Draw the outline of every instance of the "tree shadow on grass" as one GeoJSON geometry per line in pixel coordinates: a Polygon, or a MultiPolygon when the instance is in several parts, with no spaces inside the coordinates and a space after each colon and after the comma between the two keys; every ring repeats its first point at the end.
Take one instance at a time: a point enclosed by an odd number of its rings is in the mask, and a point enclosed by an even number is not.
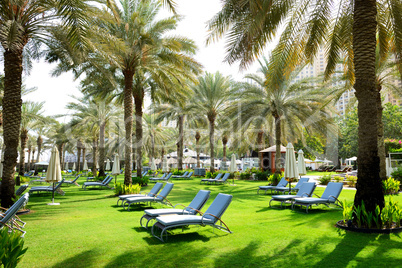
{"type": "Polygon", "coordinates": [[[98,258],[98,254],[96,251],[92,250],[88,250],[83,252],[56,264],[52,267],[57,268],[68,268],[85,267],[89,267],[93,265],[95,259],[98,258]]]}
{"type": "Polygon", "coordinates": [[[175,245],[171,243],[162,244],[154,243],[156,247],[150,247],[128,251],[125,252],[116,257],[108,263],[105,267],[156,267],[176,267],[180,266],[184,267],[195,266],[202,260],[207,257],[210,251],[207,247],[194,247],[190,245],[183,247],[183,245],[175,245]]]}

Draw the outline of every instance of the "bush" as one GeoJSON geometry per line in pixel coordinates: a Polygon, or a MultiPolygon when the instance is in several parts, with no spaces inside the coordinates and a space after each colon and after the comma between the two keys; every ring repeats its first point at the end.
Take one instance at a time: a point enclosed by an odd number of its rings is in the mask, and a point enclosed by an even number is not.
{"type": "Polygon", "coordinates": [[[246,172],[248,171],[240,173],[239,178],[242,180],[249,180],[251,178],[252,174],[251,172],[246,172]]]}
{"type": "Polygon", "coordinates": [[[388,153],[402,148],[402,141],[393,139],[385,139],[384,142],[385,147],[386,155],[388,155],[388,153]]]}
{"type": "Polygon", "coordinates": [[[20,176],[20,183],[26,183],[30,181],[30,178],[28,177],[20,176]]]}
{"type": "Polygon", "coordinates": [[[127,186],[123,183],[118,182],[117,184],[116,182],[114,189],[115,195],[135,194],[137,194],[140,192],[141,188],[142,187],[138,184],[132,184],[127,186]]]}
{"type": "Polygon", "coordinates": [[[283,177],[283,173],[279,174],[280,173],[275,173],[271,174],[268,178],[268,182],[272,185],[276,186],[282,178],[283,177]]]}
{"type": "Polygon", "coordinates": [[[144,186],[148,184],[149,180],[149,176],[145,176],[141,178],[137,177],[132,177],[132,184],[139,184],[140,186],[144,186]]]}
{"type": "Polygon", "coordinates": [[[319,178],[319,183],[322,185],[327,185],[331,180],[331,175],[325,175],[319,178]]]}
{"type": "Polygon", "coordinates": [[[179,170],[176,168],[171,170],[173,176],[174,175],[180,175],[180,176],[184,174],[185,170],[179,170]]]}
{"type": "Polygon", "coordinates": [[[388,178],[388,179],[383,181],[383,184],[384,192],[386,195],[393,194],[398,194],[400,185],[400,182],[392,178],[388,178]]]}
{"type": "Polygon", "coordinates": [[[92,171],[87,173],[87,177],[93,177],[93,172],[92,171]]]}
{"type": "Polygon", "coordinates": [[[355,187],[356,186],[357,178],[356,176],[346,175],[345,178],[346,176],[346,181],[348,186],[353,187],[355,187]]]}
{"type": "Polygon", "coordinates": [[[391,175],[392,177],[400,182],[402,182],[402,167],[397,167],[397,169],[392,172],[391,175]]]}
{"type": "Polygon", "coordinates": [[[344,178],[340,176],[335,176],[334,179],[335,182],[343,182],[344,178]]]}
{"type": "Polygon", "coordinates": [[[21,238],[20,234],[13,230],[10,234],[8,228],[2,228],[0,231],[0,267],[6,267],[4,268],[12,267],[16,267],[21,260],[28,248],[24,248],[24,242],[23,238],[21,238]]]}
{"type": "Polygon", "coordinates": [[[270,171],[257,171],[254,176],[255,180],[262,181],[266,181],[268,180],[268,176],[272,175],[271,174],[270,171]]]}

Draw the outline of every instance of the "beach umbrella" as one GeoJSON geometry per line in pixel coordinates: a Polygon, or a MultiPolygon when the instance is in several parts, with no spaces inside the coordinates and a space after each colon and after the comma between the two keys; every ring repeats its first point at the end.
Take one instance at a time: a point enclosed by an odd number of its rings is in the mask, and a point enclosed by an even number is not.
{"type": "Polygon", "coordinates": [[[72,170],[75,171],[76,167],[76,165],[74,161],[72,170]]]}
{"type": "Polygon", "coordinates": [[[115,185],[117,180],[117,175],[121,174],[120,173],[120,166],[119,155],[116,153],[114,157],[114,161],[111,173],[113,174],[111,175],[115,175],[115,185]]]}
{"type": "MultiPolygon", "coordinates": [[[[236,158],[235,154],[232,154],[230,163],[229,168],[229,172],[233,173],[238,171],[237,170],[236,158]]],[[[234,173],[233,175],[233,186],[234,184],[234,173]]]]}
{"type": "Polygon", "coordinates": [[[155,171],[156,169],[155,159],[153,158],[152,157],[151,166],[152,167],[150,167],[152,171],[155,171]]]}
{"type": "Polygon", "coordinates": [[[53,183],[52,199],[52,203],[47,204],[50,205],[59,205],[59,203],[54,203],[54,193],[55,183],[60,181],[62,179],[60,162],[59,158],[59,154],[58,150],[56,146],[55,145],[52,149],[48,168],[46,176],[45,181],[53,183]]]}
{"type": "Polygon", "coordinates": [[[99,164],[100,163],[96,162],[96,169],[100,170],[99,169],[99,164]]]}
{"type": "Polygon", "coordinates": [[[84,171],[88,170],[88,167],[87,162],[88,161],[84,160],[83,169],[84,171]]]}
{"type": "Polygon", "coordinates": [[[306,167],[304,159],[304,154],[302,150],[300,149],[298,152],[298,171],[300,172],[298,172],[300,176],[303,175],[307,174],[306,167]]]}
{"type": "Polygon", "coordinates": [[[110,165],[110,161],[108,158],[106,161],[106,168],[104,169],[109,170],[111,169],[110,165]]]}
{"type": "Polygon", "coordinates": [[[168,172],[169,170],[168,164],[167,161],[168,161],[167,159],[167,155],[165,155],[163,159],[162,166],[162,172],[168,172]]]}
{"type": "Polygon", "coordinates": [[[299,175],[298,167],[297,167],[295,154],[293,145],[289,142],[286,148],[285,168],[285,170],[284,175],[286,180],[289,182],[289,193],[291,189],[291,184],[292,180],[297,179],[299,175]]]}
{"type": "Polygon", "coordinates": [[[65,170],[68,170],[69,165],[67,161],[65,164],[65,170]]]}

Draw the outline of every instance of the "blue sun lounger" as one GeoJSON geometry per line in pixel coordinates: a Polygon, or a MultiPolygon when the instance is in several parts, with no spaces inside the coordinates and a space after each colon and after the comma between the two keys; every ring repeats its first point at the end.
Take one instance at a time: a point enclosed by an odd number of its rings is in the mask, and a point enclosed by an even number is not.
{"type": "Polygon", "coordinates": [[[274,192],[277,188],[280,189],[284,189],[281,187],[286,187],[288,183],[288,181],[283,177],[278,184],[279,185],[273,186],[259,186],[259,190],[258,188],[257,193],[258,195],[260,190],[264,190],[266,195],[266,192],[269,190],[271,190],[271,194],[273,190],[274,192]]]}
{"type": "Polygon", "coordinates": [[[182,227],[189,225],[199,225],[204,226],[208,225],[223,231],[230,233],[232,233],[226,224],[220,219],[230,204],[232,200],[232,195],[230,195],[219,193],[204,214],[200,215],[174,215],[160,216],[156,218],[156,223],[152,227],[152,235],[157,238],[163,242],[165,242],[164,235],[167,240],[167,231],[172,228],[182,227]],[[160,230],[160,234],[156,234],[157,230],[160,230]]]}
{"type": "Polygon", "coordinates": [[[305,206],[306,208],[306,213],[308,213],[308,209],[313,205],[317,205],[322,204],[326,205],[328,207],[330,203],[335,205],[340,206],[340,202],[339,202],[338,198],[343,188],[343,183],[341,183],[329,182],[321,197],[313,198],[315,197],[303,198],[298,198],[294,199],[294,203],[292,205],[292,209],[293,209],[295,205],[299,205],[301,207],[305,206]]]}
{"type": "Polygon", "coordinates": [[[140,220],[140,225],[148,230],[148,225],[150,221],[155,219],[156,217],[164,215],[194,215],[198,213],[202,214],[200,211],[208,199],[210,195],[210,191],[206,190],[200,190],[188,206],[185,206],[181,204],[176,204],[173,208],[157,209],[149,209],[145,210],[143,215],[140,220]],[[144,227],[143,219],[147,220],[147,221],[144,227]],[[176,208],[177,206],[181,206],[185,208],[176,208]]]}
{"type": "Polygon", "coordinates": [[[167,198],[168,195],[172,189],[174,185],[173,183],[166,183],[166,184],[160,193],[152,197],[151,196],[135,197],[130,197],[125,199],[122,203],[124,209],[126,210],[130,210],[130,208],[131,204],[140,203],[161,203],[167,205],[173,206],[167,198]]]}
{"type": "Polygon", "coordinates": [[[269,205],[271,208],[271,202],[273,201],[277,201],[281,202],[281,209],[285,202],[290,202],[292,203],[295,198],[311,197],[316,186],[317,185],[313,182],[304,182],[300,187],[300,188],[297,194],[295,195],[273,195],[271,199],[269,205]]]}
{"type": "Polygon", "coordinates": [[[18,199],[11,207],[4,212],[0,214],[0,229],[5,228],[3,227],[8,227],[10,231],[13,230],[17,230],[23,233],[21,236],[22,238],[25,234],[27,232],[22,230],[26,223],[20,220],[16,215],[20,208],[24,206],[28,201],[29,197],[29,193],[26,193],[18,199]],[[22,225],[18,224],[17,221],[21,223],[22,223],[22,225]]]}
{"type": "Polygon", "coordinates": [[[117,206],[120,200],[121,202],[122,200],[122,204],[120,205],[123,205],[123,201],[128,198],[135,197],[142,197],[147,196],[152,197],[156,196],[158,192],[159,192],[163,185],[163,183],[159,182],[157,182],[154,186],[149,192],[149,193],[136,194],[120,195],[118,200],[117,201],[117,206]]]}

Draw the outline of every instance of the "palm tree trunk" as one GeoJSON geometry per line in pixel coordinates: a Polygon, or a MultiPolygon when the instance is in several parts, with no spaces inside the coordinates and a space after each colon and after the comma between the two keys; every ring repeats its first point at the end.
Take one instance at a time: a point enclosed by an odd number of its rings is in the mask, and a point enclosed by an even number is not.
{"type": "Polygon", "coordinates": [[[86,158],[86,149],[84,146],[82,149],[82,163],[83,163],[82,167],[83,169],[84,165],[86,158]]]}
{"type": "Polygon", "coordinates": [[[215,128],[214,121],[215,123],[215,118],[211,117],[212,118],[209,118],[210,138],[209,136],[210,142],[210,164],[211,162],[210,171],[212,173],[214,173],[215,169],[214,171],[214,132],[215,128]]]}
{"type": "Polygon", "coordinates": [[[61,168],[63,171],[64,165],[63,153],[64,147],[64,143],[57,143],[57,147],[59,151],[59,159],[61,168]]]}
{"type": "MultiPolygon", "coordinates": [[[[104,165],[105,161],[105,134],[106,122],[104,121],[102,121],[100,125],[99,136],[99,163],[100,161],[99,170],[99,176],[105,177],[105,169],[104,165]]],[[[96,169],[96,165],[94,165],[95,167],[96,169]]],[[[95,161],[94,163],[96,163],[95,161]]]]}
{"type": "Polygon", "coordinates": [[[276,147],[275,160],[275,173],[281,174],[281,120],[279,115],[276,115],[274,116],[275,120],[275,143],[276,147]]]}
{"type": "Polygon", "coordinates": [[[356,95],[358,102],[359,133],[358,142],[359,146],[358,151],[358,178],[356,188],[357,189],[354,201],[355,207],[360,206],[363,200],[368,212],[374,212],[377,205],[384,208],[384,197],[380,175],[380,167],[378,153],[378,137],[377,96],[375,67],[376,31],[377,24],[376,19],[377,12],[375,0],[355,0],[354,5],[353,36],[354,66],[355,64],[355,85],[356,95]]]}
{"type": "Polygon", "coordinates": [[[381,180],[385,180],[387,179],[386,172],[386,156],[384,140],[384,125],[382,121],[382,114],[383,110],[381,96],[381,86],[377,85],[377,112],[378,132],[378,151],[380,163],[380,178],[381,180]]]}
{"type": "Polygon", "coordinates": [[[182,170],[183,168],[183,149],[184,131],[184,116],[182,115],[180,115],[178,119],[179,133],[179,135],[177,145],[177,156],[178,166],[178,170],[182,170]]]}
{"type": "Polygon", "coordinates": [[[143,113],[142,108],[144,95],[142,91],[141,93],[135,94],[134,97],[135,107],[136,127],[136,135],[137,165],[137,177],[141,177],[142,169],[142,154],[143,138],[142,117],[143,113]]]}
{"type": "Polygon", "coordinates": [[[17,164],[19,135],[21,122],[21,111],[22,101],[21,96],[22,74],[22,49],[15,52],[8,50],[4,51],[4,95],[2,105],[3,103],[3,133],[5,149],[4,154],[3,168],[2,185],[0,194],[1,202],[1,207],[8,208],[13,204],[13,200],[15,197],[15,190],[14,169],[17,164]]]}
{"type": "Polygon", "coordinates": [[[132,164],[131,157],[132,140],[133,114],[133,98],[132,93],[133,81],[133,77],[134,73],[130,70],[124,70],[123,72],[125,80],[124,97],[124,111],[125,133],[125,162],[124,185],[132,185],[131,172],[131,162],[132,164]]]}
{"type": "Polygon", "coordinates": [[[22,130],[21,128],[20,139],[21,142],[20,147],[20,158],[19,171],[19,175],[24,175],[25,169],[25,149],[27,144],[28,138],[28,130],[24,128],[22,130]]]}
{"type": "Polygon", "coordinates": [[[223,149],[223,161],[226,168],[227,154],[227,145],[228,139],[227,135],[224,135],[222,139],[223,149]]]}
{"type": "Polygon", "coordinates": [[[35,147],[33,147],[32,154],[31,162],[33,165],[35,161],[34,158],[35,152],[35,150],[36,152],[35,147]]]}
{"type": "Polygon", "coordinates": [[[79,138],[77,141],[77,164],[76,162],[77,168],[76,166],[77,170],[77,173],[80,172],[80,168],[81,154],[81,142],[79,138]]]}
{"type": "Polygon", "coordinates": [[[28,145],[28,156],[27,163],[28,161],[27,166],[27,170],[30,171],[31,169],[31,157],[32,149],[32,145],[30,145],[32,144],[28,145]]]}
{"type": "Polygon", "coordinates": [[[262,151],[264,148],[263,139],[264,135],[264,131],[262,130],[260,130],[257,135],[258,152],[260,163],[259,161],[259,166],[260,170],[262,170],[264,169],[263,164],[263,153],[259,152],[262,151]]]}
{"type": "Polygon", "coordinates": [[[99,137],[95,136],[93,138],[93,147],[92,145],[93,153],[93,169],[92,167],[93,176],[95,176],[96,178],[97,173],[96,162],[97,164],[97,159],[98,143],[98,138],[99,137]]]}
{"type": "Polygon", "coordinates": [[[41,136],[40,134],[37,139],[37,145],[38,149],[36,162],[39,162],[40,152],[41,154],[41,149],[43,141],[42,137],[41,136]]]}
{"type": "Polygon", "coordinates": [[[195,136],[196,140],[196,144],[197,160],[197,168],[200,168],[200,159],[199,144],[200,137],[201,137],[199,132],[197,131],[195,136]]]}

